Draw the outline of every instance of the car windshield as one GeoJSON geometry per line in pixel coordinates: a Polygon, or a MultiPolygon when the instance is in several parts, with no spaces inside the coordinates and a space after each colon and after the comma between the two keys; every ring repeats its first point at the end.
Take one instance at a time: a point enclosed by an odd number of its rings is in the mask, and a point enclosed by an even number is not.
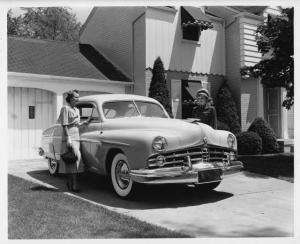
{"type": "Polygon", "coordinates": [[[149,117],[168,118],[163,109],[158,105],[154,103],[141,101],[115,101],[113,102],[107,102],[103,104],[103,109],[104,115],[106,119],[112,119],[126,117],[135,117],[140,116],[145,117],[149,117]]]}

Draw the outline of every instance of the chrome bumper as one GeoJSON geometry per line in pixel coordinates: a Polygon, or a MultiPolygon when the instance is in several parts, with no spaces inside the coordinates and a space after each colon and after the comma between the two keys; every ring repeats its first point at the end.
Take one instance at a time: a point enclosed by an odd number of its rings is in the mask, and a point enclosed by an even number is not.
{"type": "Polygon", "coordinates": [[[136,182],[146,184],[201,184],[218,181],[242,170],[243,166],[242,162],[238,161],[231,161],[229,165],[225,166],[223,162],[213,163],[204,163],[202,162],[194,164],[190,167],[186,166],[180,167],[161,168],[155,169],[147,169],[131,170],[130,175],[133,181],[136,182]],[[221,179],[219,176],[213,179],[205,180],[198,176],[202,174],[200,172],[217,171],[221,169],[221,179]]]}

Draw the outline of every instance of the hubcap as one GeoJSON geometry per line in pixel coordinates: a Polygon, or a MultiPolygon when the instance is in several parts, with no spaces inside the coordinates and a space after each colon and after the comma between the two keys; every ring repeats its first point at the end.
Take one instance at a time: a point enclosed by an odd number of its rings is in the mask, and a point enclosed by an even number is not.
{"type": "Polygon", "coordinates": [[[122,160],[119,160],[117,164],[115,170],[115,175],[116,181],[120,188],[122,189],[126,189],[128,186],[130,182],[130,179],[129,170],[128,166],[126,162],[122,160]]]}

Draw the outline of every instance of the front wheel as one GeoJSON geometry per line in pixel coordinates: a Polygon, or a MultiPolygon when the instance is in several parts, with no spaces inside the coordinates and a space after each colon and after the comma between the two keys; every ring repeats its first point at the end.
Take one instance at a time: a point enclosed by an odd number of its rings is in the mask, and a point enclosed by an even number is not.
{"type": "Polygon", "coordinates": [[[114,189],[117,195],[122,198],[127,198],[131,195],[132,195],[133,190],[133,186],[134,184],[131,178],[129,173],[130,171],[127,157],[122,153],[117,153],[119,154],[116,154],[112,161],[111,168],[111,181],[114,189]]]}
{"type": "Polygon", "coordinates": [[[59,165],[58,162],[57,162],[54,160],[50,158],[48,158],[48,168],[50,175],[54,176],[58,175],[58,169],[59,165]]]}

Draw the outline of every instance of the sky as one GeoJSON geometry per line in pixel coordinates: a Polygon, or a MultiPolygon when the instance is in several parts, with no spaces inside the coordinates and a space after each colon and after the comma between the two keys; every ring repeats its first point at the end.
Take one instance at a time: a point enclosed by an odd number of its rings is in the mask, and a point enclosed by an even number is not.
{"type": "MultiPolygon", "coordinates": [[[[89,15],[93,7],[89,6],[91,7],[71,7],[72,11],[73,12],[75,13],[79,22],[81,22],[81,24],[84,24],[85,21],[89,15]]],[[[18,16],[18,15],[22,14],[22,10],[19,8],[13,8],[13,14],[14,16],[18,16]]]]}

